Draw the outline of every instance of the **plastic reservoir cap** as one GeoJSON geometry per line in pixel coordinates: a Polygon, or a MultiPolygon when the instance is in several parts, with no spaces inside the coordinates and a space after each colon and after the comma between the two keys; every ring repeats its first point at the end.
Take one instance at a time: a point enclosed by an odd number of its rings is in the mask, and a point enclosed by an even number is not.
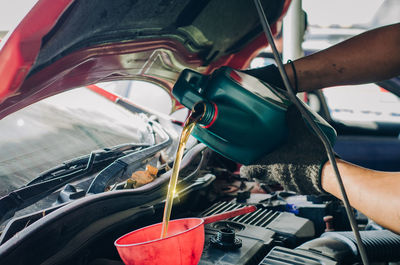
{"type": "Polygon", "coordinates": [[[204,228],[203,219],[199,218],[188,218],[169,221],[167,237],[160,239],[162,223],[160,223],[142,228],[129,233],[117,239],[114,243],[123,261],[126,265],[148,264],[179,265],[193,265],[198,264],[202,254],[204,243],[204,228]]]}

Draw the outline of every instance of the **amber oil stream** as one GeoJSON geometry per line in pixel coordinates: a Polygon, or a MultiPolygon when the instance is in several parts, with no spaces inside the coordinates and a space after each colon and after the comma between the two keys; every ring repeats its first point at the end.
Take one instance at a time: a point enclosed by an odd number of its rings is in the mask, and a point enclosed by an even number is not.
{"type": "Polygon", "coordinates": [[[166,201],[164,209],[162,227],[161,238],[165,238],[167,234],[168,226],[170,219],[171,212],[173,204],[173,200],[176,193],[176,187],[178,179],[180,165],[185,147],[190,135],[192,132],[197,122],[200,118],[203,113],[196,112],[192,112],[189,116],[185,122],[182,132],[180,136],[179,143],[177,151],[172,170],[172,174],[170,179],[166,201]]]}

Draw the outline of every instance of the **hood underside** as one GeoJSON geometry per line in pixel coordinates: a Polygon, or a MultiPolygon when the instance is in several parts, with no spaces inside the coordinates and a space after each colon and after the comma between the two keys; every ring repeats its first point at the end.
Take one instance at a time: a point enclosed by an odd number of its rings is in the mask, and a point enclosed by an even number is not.
{"type": "MultiPolygon", "coordinates": [[[[146,80],[157,83],[167,89],[171,89],[180,72],[185,68],[190,68],[207,73],[220,66],[227,65],[237,68],[244,68],[259,50],[267,45],[253,1],[243,0],[211,0],[207,1],[189,0],[112,0],[64,0],[60,1],[40,0],[10,35],[3,40],[0,55],[0,72],[2,79],[0,86],[0,118],[41,99],[68,89],[100,82],[127,79],[146,80]]],[[[274,24],[288,7],[290,1],[272,0],[261,1],[270,24],[274,24]]]]}

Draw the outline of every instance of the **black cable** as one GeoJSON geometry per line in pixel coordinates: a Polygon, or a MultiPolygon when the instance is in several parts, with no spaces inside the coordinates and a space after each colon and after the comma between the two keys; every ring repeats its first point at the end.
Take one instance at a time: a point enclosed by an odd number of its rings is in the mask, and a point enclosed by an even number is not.
{"type": "Polygon", "coordinates": [[[268,41],[271,46],[278,68],[280,72],[291,102],[296,106],[313,130],[318,136],[324,145],[327,155],[336,175],[343,199],[343,200],[348,218],[357,242],[358,247],[361,258],[364,265],[369,265],[368,258],[366,254],[365,246],[363,245],[354,215],[347,196],[337,165],[332,147],[327,137],[315,122],[298,98],[296,96],[292,88],[282,62],[280,58],[273,39],[271,30],[263,9],[260,0],[254,0],[260,20],[268,41]]]}

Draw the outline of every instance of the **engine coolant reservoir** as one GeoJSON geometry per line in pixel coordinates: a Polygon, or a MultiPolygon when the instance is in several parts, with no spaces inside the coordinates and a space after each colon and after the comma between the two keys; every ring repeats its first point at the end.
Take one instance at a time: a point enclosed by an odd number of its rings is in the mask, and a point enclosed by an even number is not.
{"type": "MultiPolygon", "coordinates": [[[[216,70],[210,75],[204,75],[188,69],[184,70],[179,77],[173,89],[173,94],[179,102],[189,109],[203,111],[205,112],[192,133],[197,139],[224,156],[244,165],[252,164],[281,145],[287,139],[288,129],[285,120],[285,113],[288,107],[292,104],[288,98],[286,91],[262,82],[254,77],[228,67],[223,67],[216,70]]],[[[307,107],[314,119],[333,145],[336,138],[336,132],[330,125],[317,114],[307,107]]]]}

